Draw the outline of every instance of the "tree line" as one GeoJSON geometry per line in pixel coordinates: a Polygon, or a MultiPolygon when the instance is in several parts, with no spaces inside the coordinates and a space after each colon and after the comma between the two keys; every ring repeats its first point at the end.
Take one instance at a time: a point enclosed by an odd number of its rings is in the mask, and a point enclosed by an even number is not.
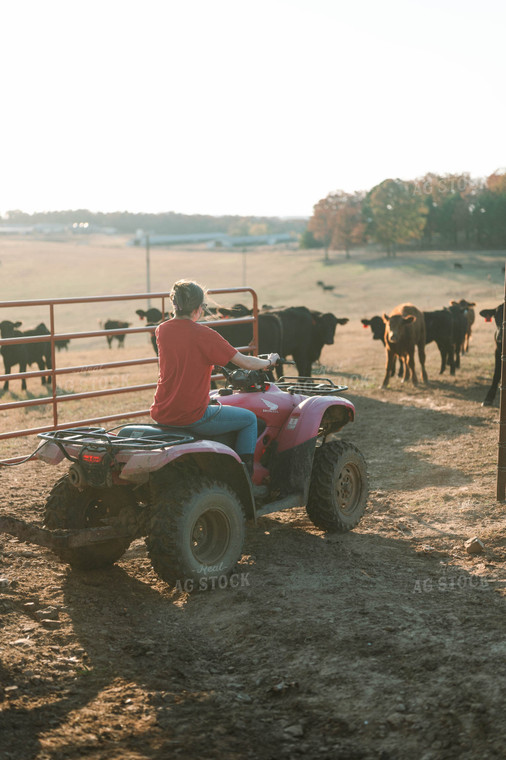
{"type": "Polygon", "coordinates": [[[292,218],[241,216],[231,215],[227,216],[191,215],[172,212],[158,213],[108,212],[92,212],[86,209],[50,211],[30,214],[19,210],[9,210],[4,216],[4,222],[11,225],[60,224],[70,226],[77,223],[87,223],[93,230],[113,228],[119,233],[134,234],[140,228],[146,233],[161,234],[189,234],[222,232],[232,235],[255,235],[281,233],[302,233],[307,225],[307,219],[292,218]]]}
{"type": "Polygon", "coordinates": [[[498,171],[483,179],[473,179],[469,173],[439,175],[431,173],[414,180],[387,179],[366,192],[347,193],[343,191],[332,192],[315,204],[312,215],[301,237],[301,248],[320,247],[325,249],[325,259],[330,248],[344,250],[348,258],[352,248],[372,240],[384,245],[389,256],[394,256],[398,245],[416,244],[423,248],[506,248],[506,172],[498,171]]]}

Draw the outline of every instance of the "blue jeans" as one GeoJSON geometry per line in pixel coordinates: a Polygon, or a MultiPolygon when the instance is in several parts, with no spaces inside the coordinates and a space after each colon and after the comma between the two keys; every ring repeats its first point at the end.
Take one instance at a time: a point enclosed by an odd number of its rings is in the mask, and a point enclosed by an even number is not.
{"type": "Polygon", "coordinates": [[[211,435],[237,431],[237,435],[235,449],[240,456],[254,453],[257,440],[257,419],[254,413],[246,409],[218,404],[208,406],[203,416],[198,420],[190,425],[181,427],[190,431],[195,431],[198,435],[205,434],[211,435]]]}

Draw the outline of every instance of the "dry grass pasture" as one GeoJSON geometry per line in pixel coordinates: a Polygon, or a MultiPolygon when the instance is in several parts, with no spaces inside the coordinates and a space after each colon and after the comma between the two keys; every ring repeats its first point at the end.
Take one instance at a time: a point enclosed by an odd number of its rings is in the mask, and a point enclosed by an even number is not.
{"type": "MultiPolygon", "coordinates": [[[[434,344],[427,346],[429,385],[414,387],[394,379],[383,389],[384,349],[359,322],[407,300],[427,311],[464,297],[477,303],[476,311],[499,304],[504,294],[504,252],[410,252],[388,260],[381,251],[358,251],[348,260],[335,252],[325,267],[321,253],[278,248],[242,252],[201,249],[151,251],[151,290],[168,291],[175,278],[192,277],[213,288],[247,285],[257,290],[260,304],[305,305],[351,319],[337,330],[334,346],[326,346],[314,371],[348,385],[358,418],[342,435],[360,447],[368,463],[371,491],[367,515],[353,532],[335,537],[315,529],[302,508],[268,516],[249,526],[236,586],[191,595],[165,586],[152,571],[142,542],[136,542],[111,571],[81,574],[60,563],[49,551],[0,535],[0,756],[1,760],[58,759],[128,760],[278,758],[467,760],[504,758],[506,522],[504,505],[495,501],[499,406],[481,407],[493,370],[493,326],[477,316],[470,348],[455,376],[439,375],[439,354],[434,344]],[[468,555],[463,543],[475,535],[485,543],[483,554],[468,555]],[[336,286],[323,293],[317,280],[336,286]]],[[[113,237],[46,241],[0,239],[0,301],[145,292],[145,252],[113,237]]],[[[2,512],[39,522],[49,489],[66,468],[30,463],[0,470],[2,512]]],[[[125,349],[107,348],[105,339],[76,342],[57,359],[68,366],[152,355],[148,337],[127,335],[125,349]]],[[[61,382],[63,392],[155,382],[156,364],[106,373],[80,373],[61,382]]],[[[91,305],[58,311],[57,330],[89,329],[108,316],[135,322],[135,305],[127,302],[102,311],[91,305]]],[[[87,401],[65,412],[69,419],[149,406],[151,391],[87,401]]],[[[41,410],[0,410],[3,431],[29,427],[46,418],[41,410]]],[[[38,380],[31,380],[25,393],[15,380],[0,402],[45,395],[38,380]]],[[[1,456],[32,451],[35,438],[3,442],[1,456]]],[[[27,328],[47,318],[45,313],[20,308],[15,315],[27,328]]],[[[0,319],[12,319],[13,309],[3,308],[0,319]]]]}

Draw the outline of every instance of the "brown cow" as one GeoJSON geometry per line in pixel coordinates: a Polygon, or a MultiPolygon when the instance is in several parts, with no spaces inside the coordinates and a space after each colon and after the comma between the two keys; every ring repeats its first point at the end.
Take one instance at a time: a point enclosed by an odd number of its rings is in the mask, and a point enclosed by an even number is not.
{"type": "Polygon", "coordinates": [[[418,354],[422,372],[423,381],[427,383],[427,376],[425,368],[425,323],[423,313],[413,305],[408,302],[397,306],[388,316],[386,313],[382,316],[385,323],[386,369],[383,386],[387,387],[395,362],[395,357],[399,356],[404,365],[404,376],[402,382],[408,380],[411,372],[412,383],[417,386],[417,379],[414,361],[415,346],[418,346],[418,354]]]}
{"type": "Polygon", "coordinates": [[[470,302],[465,299],[461,299],[459,302],[452,300],[450,303],[451,306],[458,306],[464,314],[467,324],[463,343],[461,349],[463,353],[469,351],[469,344],[471,336],[472,326],[475,320],[475,313],[473,307],[477,304],[474,302],[470,302]]]}

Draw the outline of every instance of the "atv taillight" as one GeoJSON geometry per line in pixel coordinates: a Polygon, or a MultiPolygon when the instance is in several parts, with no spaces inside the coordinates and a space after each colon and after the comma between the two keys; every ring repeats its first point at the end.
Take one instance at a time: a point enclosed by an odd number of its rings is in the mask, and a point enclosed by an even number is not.
{"type": "Polygon", "coordinates": [[[101,462],[102,460],[102,455],[97,454],[83,453],[82,458],[82,460],[88,463],[93,464],[97,464],[101,462]]]}

